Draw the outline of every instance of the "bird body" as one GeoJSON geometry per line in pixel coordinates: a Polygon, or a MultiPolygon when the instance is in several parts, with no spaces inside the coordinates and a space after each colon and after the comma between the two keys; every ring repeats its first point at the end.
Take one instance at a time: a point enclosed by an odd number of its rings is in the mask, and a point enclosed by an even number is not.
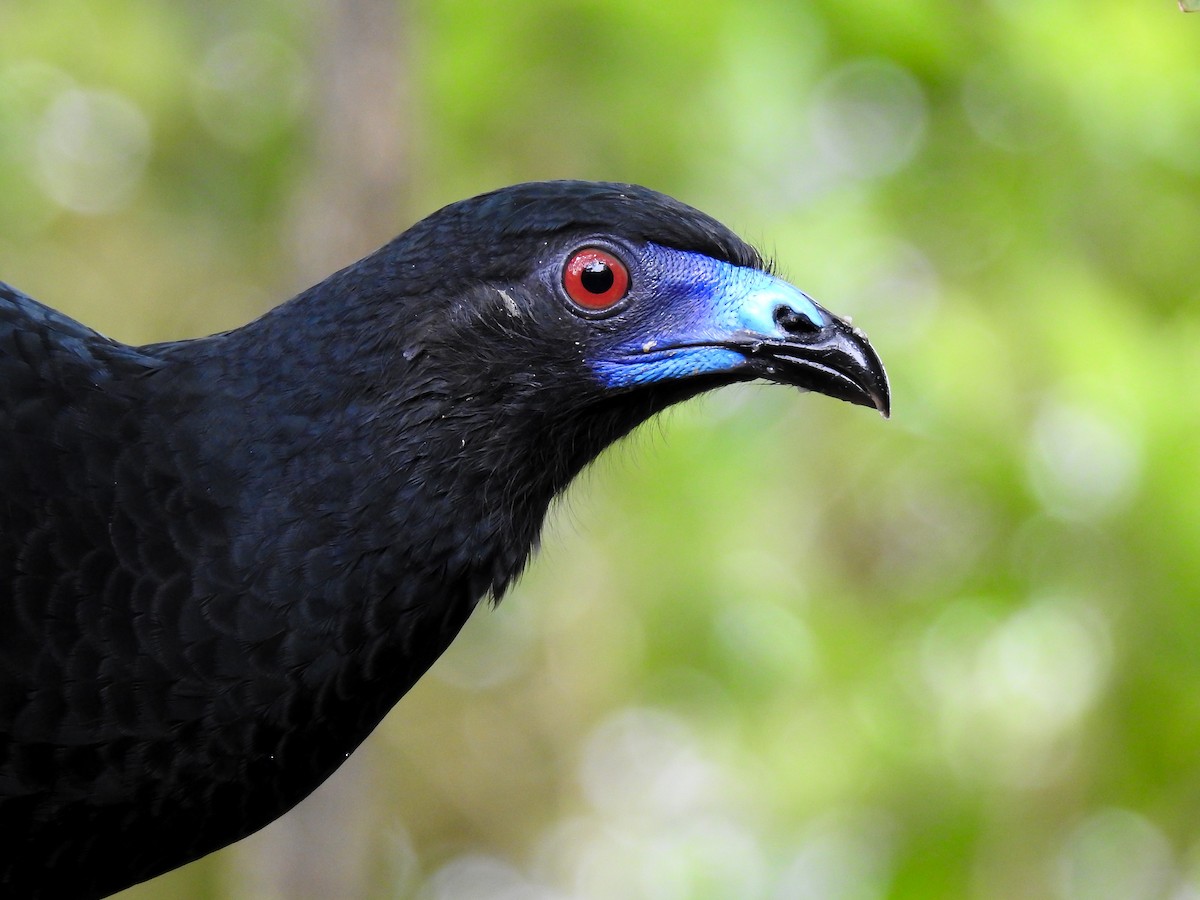
{"type": "Polygon", "coordinates": [[[482,597],[499,598],[525,565],[551,501],[597,453],[657,411],[718,384],[764,376],[887,410],[887,378],[865,338],[769,273],[757,253],[709,217],[664,196],[629,185],[554,182],[516,186],[444,208],[371,255],[240,329],[210,337],[134,348],[113,341],[1,284],[0,292],[0,750],[0,883],[6,896],[102,896],[196,858],[262,827],[301,800],[338,766],[446,648],[482,597]]]}

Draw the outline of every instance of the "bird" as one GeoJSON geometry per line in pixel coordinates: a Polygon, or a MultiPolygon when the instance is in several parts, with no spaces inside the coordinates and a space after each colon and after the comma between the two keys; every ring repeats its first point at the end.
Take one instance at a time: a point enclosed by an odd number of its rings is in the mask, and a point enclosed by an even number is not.
{"type": "Polygon", "coordinates": [[[551,180],[510,186],[443,207],[371,254],[240,328],[205,337],[139,346],[121,344],[0,282],[0,794],[0,893],[14,897],[101,897],[184,864],[252,833],[296,805],[340,765],[443,652],[481,601],[498,602],[532,554],[551,501],[603,450],[664,408],[716,387],[760,378],[890,413],[890,391],[883,364],[863,333],[779,276],[763,255],[713,218],[664,194],[631,184],[551,180]]]}

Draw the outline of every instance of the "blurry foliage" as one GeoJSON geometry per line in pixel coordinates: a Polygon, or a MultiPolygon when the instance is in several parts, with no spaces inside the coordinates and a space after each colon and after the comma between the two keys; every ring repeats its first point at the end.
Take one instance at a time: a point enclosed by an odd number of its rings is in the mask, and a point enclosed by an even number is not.
{"type": "MultiPolygon", "coordinates": [[[[498,610],[480,610],[457,645],[368,742],[361,892],[376,897],[1158,898],[1200,893],[1200,401],[1200,23],[1166,0],[912,0],[900,2],[469,2],[404,4],[405,53],[394,62],[411,107],[393,123],[412,148],[411,170],[397,174],[395,230],[442,203],[519,179],[579,177],[640,181],[707,209],[774,253],[782,272],[869,331],[894,376],[895,418],[886,424],[860,410],[774,388],[730,389],[669,413],[601,460],[554,512],[540,561],[498,610]]],[[[313,177],[319,53],[328,11],[315,3],[5,0],[0,6],[0,277],[120,338],[141,342],[229,328],[295,289],[297,197],[313,177]]],[[[131,892],[136,897],[252,896],[258,839],[131,892]]],[[[325,821],[329,859],[347,855],[344,821],[325,821]]]]}

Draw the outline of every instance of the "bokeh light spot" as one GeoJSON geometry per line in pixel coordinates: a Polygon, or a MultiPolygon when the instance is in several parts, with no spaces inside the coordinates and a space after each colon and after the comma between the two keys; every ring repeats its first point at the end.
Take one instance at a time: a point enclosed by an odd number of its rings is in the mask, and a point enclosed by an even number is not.
{"type": "Polygon", "coordinates": [[[277,134],[295,119],[302,109],[307,95],[308,76],[300,56],[290,45],[270,34],[252,31],[236,33],[223,39],[208,52],[193,80],[193,100],[196,112],[206,129],[219,141],[232,148],[245,151],[254,149],[277,134]]]}
{"type": "Polygon", "coordinates": [[[1092,410],[1059,402],[1052,402],[1037,417],[1030,440],[1028,468],[1035,492],[1050,513],[1063,518],[1088,520],[1110,514],[1122,508],[1133,494],[1141,467],[1140,452],[1131,435],[1116,422],[1092,410]]]}
{"type": "Polygon", "coordinates": [[[1095,814],[1078,826],[1070,835],[1060,857],[1060,896],[1065,900],[1153,900],[1167,896],[1167,888],[1173,879],[1172,851],[1166,839],[1157,827],[1144,817],[1124,809],[1108,809],[1095,814]]]}
{"type": "Polygon", "coordinates": [[[36,140],[36,173],[40,184],[49,197],[64,208],[80,213],[95,215],[116,212],[129,202],[143,175],[151,150],[150,125],[140,109],[128,98],[115,92],[69,88],[56,97],[42,116],[36,140]]]}
{"type": "Polygon", "coordinates": [[[831,167],[847,176],[865,178],[888,175],[900,170],[914,158],[924,140],[928,115],[927,104],[921,87],[908,71],[889,61],[872,59],[850,62],[833,71],[818,85],[813,110],[814,136],[821,154],[831,167]]]}

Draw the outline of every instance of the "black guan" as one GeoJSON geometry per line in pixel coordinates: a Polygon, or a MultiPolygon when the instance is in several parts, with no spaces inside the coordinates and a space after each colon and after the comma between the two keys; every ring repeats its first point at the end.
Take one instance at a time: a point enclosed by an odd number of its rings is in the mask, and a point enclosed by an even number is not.
{"type": "Polygon", "coordinates": [[[0,894],[6,897],[99,897],[188,862],[253,832],[294,806],[336,769],[446,648],[482,597],[500,598],[528,558],[551,500],[603,449],[664,407],[720,385],[763,377],[889,412],[889,391],[882,364],[862,334],[771,273],[761,255],[712,218],[666,196],[633,185],[548,181],[510,187],[440,209],[373,254],[236,330],[192,340],[133,347],[116,342],[0,283],[0,788],[0,894]]]}

